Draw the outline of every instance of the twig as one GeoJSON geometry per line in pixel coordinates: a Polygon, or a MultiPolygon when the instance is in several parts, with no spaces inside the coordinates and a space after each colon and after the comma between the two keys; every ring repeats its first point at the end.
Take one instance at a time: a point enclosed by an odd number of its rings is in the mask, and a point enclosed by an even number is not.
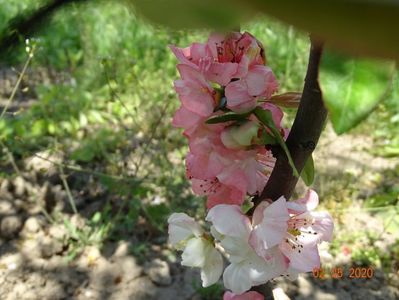
{"type": "Polygon", "coordinates": [[[63,170],[63,169],[61,165],[59,168],[60,173],[60,177],[62,181],[68,197],[69,202],[74,213],[74,214],[78,214],[78,212],[76,206],[75,201],[71,192],[68,184],[66,178],[66,176],[63,170]]]}
{"type": "Polygon", "coordinates": [[[78,172],[83,173],[94,175],[102,177],[107,177],[115,180],[124,181],[128,181],[130,180],[139,182],[138,180],[134,179],[128,179],[124,177],[120,176],[111,175],[96,171],[82,168],[66,164],[53,161],[47,158],[41,156],[37,154],[33,154],[34,156],[38,158],[49,162],[55,165],[56,166],[61,167],[78,172]]]}
{"type": "Polygon", "coordinates": [[[0,120],[3,117],[6,112],[8,108],[11,104],[14,98],[16,93],[29,65],[29,64],[33,57],[35,47],[34,49],[34,46],[28,54],[28,57],[21,72],[9,98],[0,116],[0,120]]]}
{"type": "Polygon", "coordinates": [[[0,141],[0,144],[4,149],[13,168],[16,174],[17,174],[21,176],[21,172],[18,167],[15,161],[13,154],[9,149],[4,143],[0,141]]]}
{"type": "Polygon", "coordinates": [[[165,104],[162,109],[160,115],[158,119],[154,124],[149,138],[143,148],[143,150],[141,154],[137,164],[135,165],[137,166],[134,174],[136,177],[138,173],[143,161],[144,156],[148,148],[150,143],[151,143],[155,136],[155,133],[157,128],[160,124],[170,103],[170,101],[166,101],[165,104]]]}
{"type": "MultiPolygon", "coordinates": [[[[108,88],[109,88],[111,94],[111,98],[114,100],[118,100],[122,106],[126,111],[133,121],[138,128],[140,131],[141,129],[140,123],[139,125],[137,122],[136,117],[130,110],[118,94],[113,88],[110,83],[110,82],[107,70],[107,66],[104,64],[103,63],[104,69],[104,74],[106,78],[108,88]]],[[[128,130],[129,129],[125,127],[124,124],[120,124],[126,129],[124,130],[128,130]]]]}

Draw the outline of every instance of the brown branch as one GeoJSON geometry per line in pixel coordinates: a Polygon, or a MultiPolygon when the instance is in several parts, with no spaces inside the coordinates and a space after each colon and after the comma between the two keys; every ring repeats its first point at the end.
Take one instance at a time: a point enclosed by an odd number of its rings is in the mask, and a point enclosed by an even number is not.
{"type": "MultiPolygon", "coordinates": [[[[327,111],[322,100],[322,95],[318,81],[319,68],[322,52],[322,43],[311,39],[311,46],[308,67],[303,91],[299,107],[291,130],[286,142],[296,167],[300,174],[307,160],[311,155],[317,144],[325,123],[327,115],[327,111]]],[[[272,150],[277,159],[276,164],[268,181],[260,196],[254,199],[255,206],[265,199],[277,200],[280,196],[284,195],[288,201],[291,196],[299,178],[295,177],[288,162],[287,157],[282,149],[279,147],[272,150]]]]}
{"type": "MultiPolygon", "coordinates": [[[[298,172],[301,172],[307,160],[311,155],[317,144],[325,123],[327,115],[327,111],[322,100],[322,94],[318,80],[319,68],[322,52],[322,43],[311,38],[311,46],[308,65],[303,92],[298,110],[292,128],[288,137],[286,143],[298,172]]],[[[254,206],[249,212],[251,215],[257,205],[262,201],[268,199],[275,201],[281,196],[285,196],[287,200],[291,197],[299,178],[294,176],[291,166],[289,165],[287,157],[281,147],[275,147],[273,153],[277,159],[276,164],[268,181],[260,196],[253,199],[254,206]]],[[[255,287],[251,289],[265,295],[265,299],[273,299],[272,286],[270,282],[255,287]]]]}

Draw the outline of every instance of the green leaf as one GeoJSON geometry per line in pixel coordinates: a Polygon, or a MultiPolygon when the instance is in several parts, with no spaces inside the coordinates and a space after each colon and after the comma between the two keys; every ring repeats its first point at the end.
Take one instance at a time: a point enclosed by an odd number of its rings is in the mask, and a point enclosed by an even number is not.
{"type": "Polygon", "coordinates": [[[255,140],[256,144],[261,145],[274,145],[278,143],[275,137],[268,132],[267,130],[263,129],[261,133],[261,134],[260,138],[256,139],[255,140]]]}
{"type": "Polygon", "coordinates": [[[399,42],[397,31],[399,27],[399,1],[395,0],[265,0],[220,0],[216,3],[212,0],[124,0],[133,5],[135,10],[151,21],[177,29],[188,28],[201,28],[206,27],[231,29],[244,20],[261,12],[279,19],[300,29],[311,33],[322,40],[326,41],[327,46],[331,46],[345,51],[355,55],[362,55],[399,60],[399,42]]]}
{"type": "Polygon", "coordinates": [[[307,186],[310,186],[314,181],[314,163],[312,155],[307,159],[307,160],[303,169],[301,172],[301,177],[304,182],[307,186]]]}
{"type": "Polygon", "coordinates": [[[206,122],[208,124],[215,124],[227,122],[232,121],[243,121],[247,119],[248,117],[252,112],[250,112],[243,114],[239,114],[231,112],[229,112],[222,115],[214,117],[209,118],[206,122]]]}
{"type": "Polygon", "coordinates": [[[337,133],[341,134],[353,128],[369,115],[375,108],[379,101],[381,101],[387,93],[392,83],[394,65],[389,62],[377,61],[365,59],[353,59],[346,56],[330,52],[326,52],[322,61],[320,75],[320,83],[322,88],[324,101],[329,111],[334,128],[337,133]]]}
{"type": "Polygon", "coordinates": [[[261,11],[276,18],[295,26],[300,29],[311,33],[322,40],[326,41],[327,46],[332,46],[337,49],[341,49],[354,55],[363,55],[384,58],[388,58],[399,59],[399,41],[397,29],[399,28],[399,1],[395,0],[283,0],[240,0],[251,6],[257,11],[261,11]]]}
{"type": "Polygon", "coordinates": [[[254,112],[256,116],[272,133],[275,138],[286,154],[288,159],[288,161],[293,171],[294,176],[299,177],[299,174],[296,168],[289,151],[285,142],[281,135],[280,131],[275,126],[271,112],[267,110],[263,110],[262,108],[258,107],[256,108],[255,108],[254,112]]]}
{"type": "Polygon", "coordinates": [[[222,29],[230,29],[238,25],[243,18],[244,12],[247,5],[243,4],[238,1],[224,0],[219,0],[216,6],[214,0],[132,0],[126,0],[134,5],[135,10],[151,21],[159,24],[166,25],[175,29],[208,27],[222,29]]]}

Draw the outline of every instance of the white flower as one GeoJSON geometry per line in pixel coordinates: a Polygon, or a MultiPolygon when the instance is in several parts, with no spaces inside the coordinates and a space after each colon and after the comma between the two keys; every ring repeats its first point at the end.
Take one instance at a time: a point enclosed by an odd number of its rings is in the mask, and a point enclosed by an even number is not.
{"type": "Polygon", "coordinates": [[[226,288],[231,290],[235,294],[241,294],[248,290],[252,287],[266,282],[286,272],[287,264],[282,254],[276,246],[267,250],[267,254],[263,257],[258,256],[254,250],[249,244],[249,239],[252,228],[249,218],[242,213],[239,206],[233,205],[217,205],[210,210],[207,216],[206,220],[212,222],[213,228],[211,231],[215,237],[219,240],[221,245],[229,256],[230,265],[225,270],[223,276],[224,284],[226,288]]]}
{"type": "Polygon", "coordinates": [[[207,238],[199,224],[194,219],[183,213],[174,213],[168,218],[169,228],[169,241],[176,249],[183,250],[181,265],[192,267],[197,267],[201,269],[202,286],[207,287],[217,282],[219,279],[223,271],[223,260],[221,255],[214,247],[212,241],[207,238]]]}

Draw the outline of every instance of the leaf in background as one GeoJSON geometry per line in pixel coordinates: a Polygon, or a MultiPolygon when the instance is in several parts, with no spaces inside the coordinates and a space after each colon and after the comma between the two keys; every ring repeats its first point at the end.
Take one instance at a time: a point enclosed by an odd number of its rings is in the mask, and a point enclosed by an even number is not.
{"type": "Polygon", "coordinates": [[[304,182],[307,186],[310,186],[314,181],[314,163],[312,155],[311,155],[306,162],[302,171],[301,172],[301,177],[304,182]]]}
{"type": "Polygon", "coordinates": [[[328,46],[344,50],[352,54],[394,59],[399,60],[399,40],[397,32],[399,25],[399,0],[393,0],[262,0],[219,0],[216,5],[213,0],[124,0],[133,4],[135,9],[151,21],[177,29],[188,28],[198,28],[205,27],[229,29],[233,28],[249,15],[253,16],[259,12],[265,13],[313,34],[326,42],[328,46]]]}
{"type": "Polygon", "coordinates": [[[299,177],[299,174],[296,168],[289,151],[285,142],[281,135],[280,131],[275,126],[271,112],[267,110],[263,110],[262,108],[258,107],[256,108],[255,108],[254,112],[259,121],[261,121],[272,133],[276,139],[279,144],[287,155],[288,161],[293,171],[294,176],[299,177]]]}
{"type": "Polygon", "coordinates": [[[362,55],[385,58],[392,58],[399,61],[399,37],[398,33],[399,23],[399,0],[393,0],[283,0],[240,0],[244,3],[252,6],[252,8],[265,13],[313,34],[326,42],[328,46],[344,50],[354,55],[362,55]]]}
{"type": "Polygon", "coordinates": [[[194,28],[208,27],[222,29],[230,29],[236,27],[242,19],[245,13],[247,5],[239,2],[241,1],[224,0],[220,0],[216,3],[212,0],[125,0],[129,3],[132,3],[137,11],[149,20],[158,24],[166,25],[175,29],[194,28]]]}
{"type": "Polygon", "coordinates": [[[320,75],[320,83],[322,90],[325,103],[329,111],[334,128],[337,134],[341,134],[353,128],[370,114],[387,93],[391,85],[394,67],[394,63],[364,59],[353,59],[346,56],[330,52],[326,52],[322,60],[320,75]]]}

